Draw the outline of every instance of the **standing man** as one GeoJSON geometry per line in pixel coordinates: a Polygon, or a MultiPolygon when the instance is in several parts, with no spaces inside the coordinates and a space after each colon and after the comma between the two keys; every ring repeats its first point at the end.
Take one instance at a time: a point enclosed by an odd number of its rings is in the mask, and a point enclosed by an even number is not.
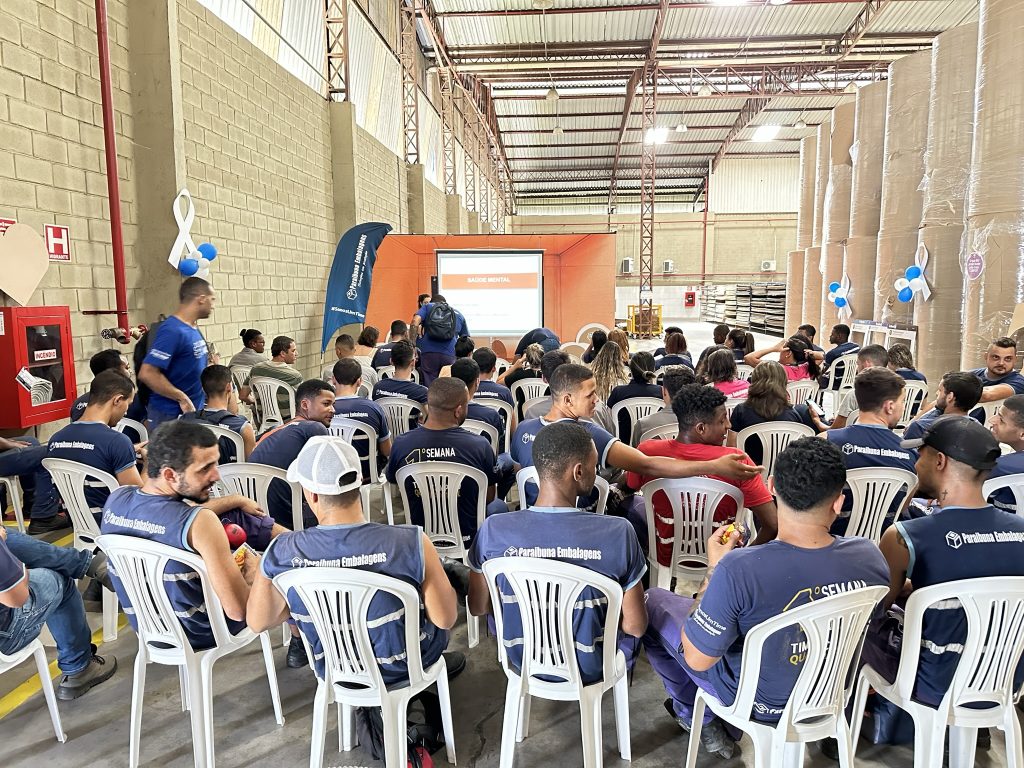
{"type": "Polygon", "coordinates": [[[417,344],[421,354],[420,370],[423,376],[423,386],[429,386],[438,376],[442,368],[453,363],[455,359],[454,350],[456,341],[459,337],[471,335],[464,316],[448,304],[442,295],[436,293],[430,301],[419,309],[412,321],[412,326],[418,339],[417,344]]]}
{"type": "Polygon", "coordinates": [[[164,422],[177,419],[179,415],[199,409],[206,403],[200,377],[208,362],[208,351],[206,341],[196,326],[197,321],[208,318],[214,309],[216,297],[211,285],[198,277],[190,277],[183,281],[179,290],[179,307],[176,313],[160,324],[139,372],[139,379],[152,390],[149,400],[147,416],[150,432],[164,422]]]}
{"type": "Polygon", "coordinates": [[[379,346],[371,360],[371,367],[375,369],[391,365],[391,352],[395,344],[400,341],[408,341],[409,337],[409,327],[403,320],[396,320],[391,323],[390,330],[390,336],[388,342],[379,346]]]}

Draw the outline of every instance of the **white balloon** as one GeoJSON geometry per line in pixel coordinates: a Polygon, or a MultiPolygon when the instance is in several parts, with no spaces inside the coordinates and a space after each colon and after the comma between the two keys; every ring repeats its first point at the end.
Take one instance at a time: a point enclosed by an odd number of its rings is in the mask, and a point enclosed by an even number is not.
{"type": "Polygon", "coordinates": [[[924,290],[926,286],[926,282],[923,278],[919,277],[913,279],[909,281],[909,287],[915,292],[924,290]]]}
{"type": "Polygon", "coordinates": [[[210,272],[207,268],[206,270],[201,270],[197,272],[195,276],[201,279],[205,280],[209,280],[210,276],[210,272]]]}
{"type": "Polygon", "coordinates": [[[207,258],[203,257],[198,257],[198,272],[208,272],[211,262],[207,258]]]}
{"type": "Polygon", "coordinates": [[[833,303],[837,295],[835,292],[829,292],[827,296],[828,301],[833,303]]]}
{"type": "Polygon", "coordinates": [[[846,298],[848,293],[847,289],[845,287],[841,287],[835,292],[835,296],[839,298],[846,298]]]}
{"type": "Polygon", "coordinates": [[[894,282],[894,287],[897,292],[909,287],[910,287],[909,281],[904,278],[899,278],[894,282]]]}

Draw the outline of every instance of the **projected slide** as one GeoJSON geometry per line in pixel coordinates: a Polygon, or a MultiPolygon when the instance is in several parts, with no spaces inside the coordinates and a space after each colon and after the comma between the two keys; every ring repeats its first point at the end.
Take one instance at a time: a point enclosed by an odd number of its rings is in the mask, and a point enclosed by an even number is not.
{"type": "Polygon", "coordinates": [[[453,307],[464,314],[472,336],[518,335],[543,325],[543,299],[542,280],[543,250],[436,250],[439,291],[453,307]]]}

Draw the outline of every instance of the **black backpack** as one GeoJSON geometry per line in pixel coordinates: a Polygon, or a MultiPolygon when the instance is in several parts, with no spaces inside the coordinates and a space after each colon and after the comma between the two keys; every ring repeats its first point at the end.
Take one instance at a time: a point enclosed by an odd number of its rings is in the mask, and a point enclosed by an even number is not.
{"type": "Polygon", "coordinates": [[[447,303],[439,302],[433,304],[427,314],[424,324],[424,330],[428,338],[437,341],[449,341],[456,336],[458,323],[455,311],[447,303]]]}
{"type": "MultiPolygon", "coordinates": [[[[440,705],[437,695],[427,690],[410,699],[407,718],[408,759],[412,768],[423,768],[424,763],[433,765],[428,756],[444,746],[444,739],[440,705]]],[[[359,742],[371,755],[377,761],[385,758],[383,721],[380,707],[366,707],[356,709],[355,714],[356,729],[359,742]]]]}
{"type": "MultiPolygon", "coordinates": [[[[234,415],[227,411],[212,412],[204,408],[199,411],[183,414],[181,418],[197,421],[215,426],[220,426],[231,429],[225,423],[234,415]]],[[[220,437],[219,442],[220,457],[219,464],[244,461],[244,457],[236,457],[236,449],[234,443],[225,437],[220,437]]]]}
{"type": "Polygon", "coordinates": [[[139,372],[144,360],[148,353],[156,336],[157,330],[165,319],[162,315],[157,321],[149,326],[146,332],[138,339],[132,354],[137,389],[136,398],[143,408],[147,407],[151,392],[150,388],[139,379],[139,372]]]}

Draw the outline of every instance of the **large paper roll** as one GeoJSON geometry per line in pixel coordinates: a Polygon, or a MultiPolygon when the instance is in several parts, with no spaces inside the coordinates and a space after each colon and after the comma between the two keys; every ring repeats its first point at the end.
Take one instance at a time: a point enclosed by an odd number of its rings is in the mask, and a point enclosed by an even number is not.
{"type": "Polygon", "coordinates": [[[814,216],[814,227],[812,235],[812,246],[820,246],[822,242],[824,221],[825,203],[825,195],[829,175],[831,120],[827,119],[818,126],[816,141],[817,148],[816,159],[815,199],[814,216]]]}
{"type": "Polygon", "coordinates": [[[877,255],[877,235],[866,237],[851,236],[847,241],[844,258],[843,270],[850,283],[850,289],[848,300],[852,318],[863,319],[871,319],[874,307],[874,280],[875,262],[877,255]]]}
{"type": "Polygon", "coordinates": [[[785,329],[795,328],[804,322],[802,313],[803,305],[803,295],[805,250],[793,250],[788,253],[787,264],[787,282],[785,320],[785,329]]]}
{"type": "Polygon", "coordinates": [[[1024,303],[1024,227],[1021,212],[999,216],[985,217],[977,216],[969,220],[965,243],[965,253],[962,259],[964,279],[964,326],[961,369],[983,366],[985,353],[991,341],[1011,332],[1010,321],[1017,304],[1024,303]]]}
{"type": "MultiPolygon", "coordinates": [[[[887,95],[888,84],[884,82],[877,82],[859,89],[856,98],[856,108],[854,140],[851,150],[853,165],[850,232],[851,237],[873,237],[879,232],[882,186],[882,173],[887,95]]],[[[871,281],[873,285],[874,254],[872,255],[871,281]]],[[[861,316],[866,318],[870,312],[861,316]]]]}
{"type": "MultiPolygon", "coordinates": [[[[805,250],[804,269],[804,281],[802,317],[801,323],[806,322],[817,323],[821,312],[822,296],[821,288],[822,280],[820,269],[821,247],[812,247],[805,250]]],[[[787,326],[786,333],[792,333],[796,328],[787,326]]]]}
{"type": "Polygon", "coordinates": [[[837,321],[837,308],[827,299],[828,285],[832,282],[842,282],[844,245],[849,234],[852,179],[852,161],[850,153],[854,132],[855,102],[849,101],[836,107],[831,114],[830,157],[829,179],[825,195],[822,254],[822,298],[821,309],[817,322],[823,337],[827,329],[837,321]]]}
{"type": "Polygon", "coordinates": [[[800,156],[800,195],[797,222],[797,249],[805,249],[813,245],[814,229],[815,189],[817,173],[817,136],[809,136],[801,139],[800,156]]]}
{"type": "Polygon", "coordinates": [[[931,293],[929,302],[919,296],[915,298],[914,323],[918,326],[916,363],[918,369],[925,373],[934,387],[944,373],[960,369],[962,328],[961,311],[963,277],[960,267],[960,258],[964,229],[962,225],[939,226],[930,224],[919,231],[919,248],[923,247],[927,255],[926,277],[931,293]]]}

